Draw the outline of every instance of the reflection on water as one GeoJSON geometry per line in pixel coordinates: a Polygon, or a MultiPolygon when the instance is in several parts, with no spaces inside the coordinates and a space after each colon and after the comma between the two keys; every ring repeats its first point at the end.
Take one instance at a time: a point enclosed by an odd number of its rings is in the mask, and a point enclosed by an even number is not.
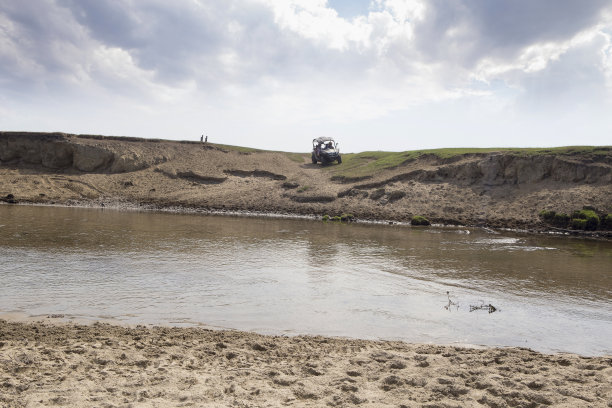
{"type": "Polygon", "coordinates": [[[272,333],[306,333],[425,342],[523,346],[545,351],[569,351],[584,354],[612,354],[612,243],[562,238],[531,236],[506,233],[495,235],[476,230],[416,229],[397,226],[326,224],[312,221],[240,218],[0,205],[0,313],[23,312],[32,315],[62,314],[92,319],[109,318],[128,323],[151,323],[181,325],[204,325],[272,333]],[[491,314],[481,310],[470,312],[470,305],[492,304],[500,310],[491,314]],[[451,298],[457,307],[445,308],[451,298]]]}

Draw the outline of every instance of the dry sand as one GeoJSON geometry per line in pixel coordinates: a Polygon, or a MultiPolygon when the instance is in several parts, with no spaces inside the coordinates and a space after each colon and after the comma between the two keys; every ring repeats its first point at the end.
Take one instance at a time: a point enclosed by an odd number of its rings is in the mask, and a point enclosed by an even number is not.
{"type": "Polygon", "coordinates": [[[164,407],[172,406],[221,407],[339,406],[388,407],[612,407],[612,357],[582,357],[574,355],[546,355],[526,349],[512,348],[481,349],[303,336],[293,337],[265,336],[246,332],[140,326],[128,328],[100,323],[81,325],[46,322],[29,323],[0,321],[0,407],[64,406],[77,407],[164,407]]]}

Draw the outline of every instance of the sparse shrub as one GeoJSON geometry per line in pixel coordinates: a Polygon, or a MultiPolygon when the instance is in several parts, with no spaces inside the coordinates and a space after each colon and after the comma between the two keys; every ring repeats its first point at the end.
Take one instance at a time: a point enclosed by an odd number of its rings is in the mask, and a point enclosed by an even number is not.
{"type": "MultiPolygon", "coordinates": [[[[575,211],[572,215],[572,224],[574,219],[585,220],[585,227],[579,229],[592,230],[596,230],[599,225],[600,221],[599,217],[594,210],[588,209],[584,209],[579,211],[575,211]]],[[[582,223],[577,223],[580,224],[582,223]]]]}
{"type": "Polygon", "coordinates": [[[612,215],[608,214],[600,217],[594,207],[586,206],[581,210],[577,210],[572,212],[571,216],[564,213],[557,213],[552,210],[543,210],[539,213],[539,217],[545,222],[556,227],[563,228],[570,228],[578,230],[584,230],[593,231],[599,229],[612,229],[612,215]]]}
{"type": "Polygon", "coordinates": [[[568,225],[570,221],[570,216],[564,213],[559,213],[555,214],[552,220],[551,224],[559,228],[567,228],[568,225]]]}
{"type": "Polygon", "coordinates": [[[346,190],[338,193],[337,196],[338,198],[349,197],[356,197],[367,198],[368,196],[368,192],[366,191],[353,188],[346,190]]]}
{"type": "Polygon", "coordinates": [[[602,229],[612,230],[612,214],[608,214],[604,217],[602,217],[600,225],[602,229]]]}
{"type": "Polygon", "coordinates": [[[585,230],[587,225],[587,220],[578,218],[573,218],[570,223],[570,227],[573,229],[580,230],[585,230]]]}
{"type": "Polygon", "coordinates": [[[572,213],[572,218],[583,219],[587,219],[590,217],[597,216],[594,210],[587,209],[583,209],[581,210],[577,210],[572,213]]]}
{"type": "Polygon", "coordinates": [[[383,197],[385,194],[386,193],[384,188],[382,188],[376,190],[370,194],[370,199],[375,200],[377,200],[383,197]]]}
{"type": "Polygon", "coordinates": [[[354,217],[354,215],[353,214],[349,214],[343,213],[340,217],[342,222],[349,222],[353,221],[354,217]]]}
{"type": "Polygon", "coordinates": [[[292,182],[284,182],[282,185],[283,188],[288,189],[294,189],[299,187],[299,184],[292,182]]]}
{"type": "Polygon", "coordinates": [[[324,221],[343,222],[349,222],[353,221],[355,215],[351,214],[343,213],[342,215],[338,216],[330,216],[326,214],[322,217],[323,222],[324,221]]]}
{"type": "Polygon", "coordinates": [[[298,189],[297,190],[298,193],[304,192],[308,190],[309,188],[310,190],[310,186],[303,186],[298,189]]]}
{"type": "Polygon", "coordinates": [[[411,220],[411,225],[416,226],[426,226],[431,225],[430,221],[426,218],[422,216],[413,216],[411,220]]]}
{"type": "Polygon", "coordinates": [[[388,194],[388,200],[391,202],[399,200],[405,197],[406,195],[406,193],[402,191],[394,191],[388,194]]]}
{"type": "Polygon", "coordinates": [[[556,214],[556,212],[551,210],[543,210],[539,213],[539,217],[544,221],[550,223],[553,221],[556,214]]]}

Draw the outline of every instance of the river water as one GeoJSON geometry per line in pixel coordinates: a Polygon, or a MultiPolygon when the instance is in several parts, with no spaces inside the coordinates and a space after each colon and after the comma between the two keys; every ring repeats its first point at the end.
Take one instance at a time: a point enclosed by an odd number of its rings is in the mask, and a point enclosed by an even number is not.
{"type": "Polygon", "coordinates": [[[69,319],[108,320],[128,324],[153,324],[241,329],[268,334],[316,334],[373,339],[400,339],[408,342],[500,346],[520,346],[546,352],[573,352],[585,355],[612,355],[612,243],[568,238],[488,232],[476,229],[416,228],[405,226],[324,223],[320,221],[116,211],[97,209],[0,205],[0,316],[15,313],[36,316],[60,314],[69,319]],[[492,313],[485,309],[469,309],[491,304],[497,309],[492,313]]]}

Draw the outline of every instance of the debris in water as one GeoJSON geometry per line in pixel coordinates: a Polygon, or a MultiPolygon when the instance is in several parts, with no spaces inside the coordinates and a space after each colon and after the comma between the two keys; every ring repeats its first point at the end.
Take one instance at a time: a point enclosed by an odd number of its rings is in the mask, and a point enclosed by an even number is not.
{"type": "Polygon", "coordinates": [[[458,311],[459,307],[459,304],[452,301],[450,297],[450,292],[448,291],[447,290],[448,304],[444,306],[445,309],[450,311],[451,306],[455,306],[458,311]]]}
{"type": "Polygon", "coordinates": [[[477,310],[487,310],[489,314],[498,311],[502,311],[491,304],[484,304],[483,300],[480,305],[470,305],[470,312],[477,310]]]}

